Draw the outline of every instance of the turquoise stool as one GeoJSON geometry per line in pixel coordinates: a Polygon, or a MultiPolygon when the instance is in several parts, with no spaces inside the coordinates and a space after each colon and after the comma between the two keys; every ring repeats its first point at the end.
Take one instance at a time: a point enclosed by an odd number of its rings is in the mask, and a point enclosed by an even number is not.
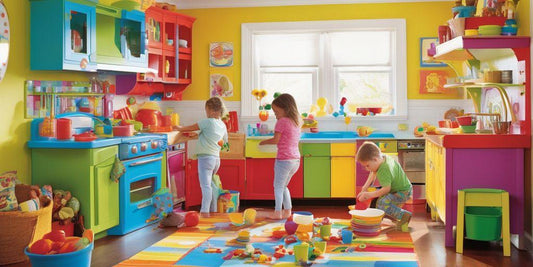
{"type": "MultiPolygon", "coordinates": [[[[476,189],[466,189],[458,190],[456,241],[456,252],[463,254],[463,243],[465,224],[464,226],[465,216],[465,207],[497,207],[501,208],[501,237],[503,240],[503,252],[504,256],[510,256],[510,230],[509,207],[509,193],[504,190],[494,189],[474,188],[476,189]]],[[[499,237],[494,240],[499,240],[499,237]]]]}

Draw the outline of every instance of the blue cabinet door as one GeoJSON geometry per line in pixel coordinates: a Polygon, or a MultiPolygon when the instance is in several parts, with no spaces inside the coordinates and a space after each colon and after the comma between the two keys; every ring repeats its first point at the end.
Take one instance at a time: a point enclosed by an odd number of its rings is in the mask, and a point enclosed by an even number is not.
{"type": "Polygon", "coordinates": [[[141,67],[148,67],[148,61],[146,43],[145,14],[142,12],[134,10],[130,11],[124,10],[122,11],[121,26],[121,51],[128,64],[126,65],[141,67]]]}
{"type": "Polygon", "coordinates": [[[88,6],[76,3],[65,1],[65,7],[64,30],[64,42],[63,46],[64,56],[63,69],[78,70],[92,71],[96,70],[95,56],[96,40],[96,10],[94,6],[88,6]]]}

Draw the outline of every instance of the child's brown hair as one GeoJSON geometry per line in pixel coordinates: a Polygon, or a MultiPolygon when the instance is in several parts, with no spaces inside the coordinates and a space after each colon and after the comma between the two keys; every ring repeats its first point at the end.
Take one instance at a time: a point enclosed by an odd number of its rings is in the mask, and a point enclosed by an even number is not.
{"type": "Polygon", "coordinates": [[[362,162],[369,161],[373,159],[381,157],[381,151],[379,147],[374,143],[369,141],[365,141],[358,150],[357,155],[356,157],[357,161],[362,162]]]}
{"type": "Polygon", "coordinates": [[[296,103],[293,97],[289,94],[284,93],[280,95],[273,100],[272,105],[274,105],[282,109],[285,113],[287,117],[293,121],[296,126],[300,126],[300,115],[298,111],[296,103]]]}
{"type": "Polygon", "coordinates": [[[214,112],[220,112],[220,117],[223,117],[225,114],[226,110],[224,104],[220,98],[218,97],[212,97],[206,101],[205,106],[206,107],[210,110],[214,112]]]}

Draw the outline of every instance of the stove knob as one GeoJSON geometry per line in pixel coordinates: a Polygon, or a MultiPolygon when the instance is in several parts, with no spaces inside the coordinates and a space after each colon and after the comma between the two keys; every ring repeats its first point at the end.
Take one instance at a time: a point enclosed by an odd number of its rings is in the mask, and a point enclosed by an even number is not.
{"type": "Polygon", "coordinates": [[[138,150],[137,146],[132,146],[131,148],[131,152],[132,154],[136,154],[138,151],[138,150]]]}
{"type": "Polygon", "coordinates": [[[147,147],[147,144],[146,143],[142,143],[141,146],[141,151],[146,151],[147,147]]]}
{"type": "Polygon", "coordinates": [[[151,148],[153,149],[157,149],[159,145],[159,142],[157,141],[152,141],[151,144],[151,148]]]}

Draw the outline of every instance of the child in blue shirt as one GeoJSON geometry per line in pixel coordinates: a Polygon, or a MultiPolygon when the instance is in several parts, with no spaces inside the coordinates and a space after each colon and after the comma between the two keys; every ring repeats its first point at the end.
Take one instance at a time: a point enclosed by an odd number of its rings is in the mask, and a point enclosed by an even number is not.
{"type": "Polygon", "coordinates": [[[213,97],[206,101],[205,110],[207,118],[199,121],[198,123],[188,126],[178,126],[176,130],[184,132],[201,130],[198,136],[198,142],[196,146],[196,154],[198,158],[198,171],[199,179],[202,195],[202,201],[200,215],[204,217],[208,217],[210,212],[217,212],[217,205],[218,187],[212,183],[212,178],[217,172],[220,166],[220,155],[221,145],[218,143],[223,139],[223,143],[227,142],[227,130],[225,125],[221,118],[225,112],[225,108],[221,99],[217,97],[213,97]]]}

